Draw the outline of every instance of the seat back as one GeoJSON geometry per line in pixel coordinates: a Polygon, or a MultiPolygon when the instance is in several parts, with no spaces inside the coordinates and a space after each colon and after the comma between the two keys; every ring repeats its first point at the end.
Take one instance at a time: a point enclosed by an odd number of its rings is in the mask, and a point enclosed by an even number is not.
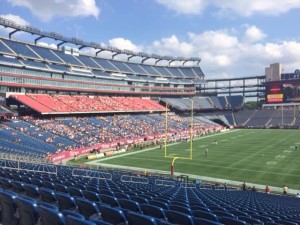
{"type": "Polygon", "coordinates": [[[24,197],[18,196],[16,200],[16,203],[17,205],[20,218],[20,223],[21,225],[25,225],[36,224],[38,221],[39,217],[38,206],[34,198],[24,197]]]}
{"type": "Polygon", "coordinates": [[[101,215],[104,221],[114,224],[126,224],[126,218],[122,210],[117,208],[113,208],[109,206],[105,205],[101,205],[100,208],[101,215]]]}
{"type": "Polygon", "coordinates": [[[143,225],[157,225],[157,224],[156,220],[152,217],[147,216],[140,214],[132,212],[128,212],[127,215],[127,217],[128,225],[138,225],[136,224],[143,225]]]}
{"type": "Polygon", "coordinates": [[[137,202],[141,204],[148,204],[149,203],[148,199],[138,196],[131,196],[130,199],[137,202]]]}
{"type": "Polygon", "coordinates": [[[54,189],[59,192],[68,193],[69,193],[67,187],[65,185],[57,183],[54,184],[54,189]]]}
{"type": "Polygon", "coordinates": [[[68,191],[71,196],[76,197],[84,197],[82,190],[78,188],[74,187],[68,187],[68,191]]]}
{"type": "Polygon", "coordinates": [[[120,206],[117,198],[114,197],[109,195],[101,194],[100,193],[100,198],[102,203],[105,203],[111,206],[112,207],[118,207],[120,206]]]}
{"type": "Polygon", "coordinates": [[[215,214],[208,212],[200,210],[194,210],[193,212],[193,216],[197,218],[201,218],[210,220],[218,222],[218,218],[215,214]]]}
{"type": "Polygon", "coordinates": [[[59,212],[59,211],[52,208],[50,208],[44,205],[40,205],[39,207],[39,211],[41,219],[41,225],[66,225],[65,219],[62,213],[59,212]]]}
{"type": "Polygon", "coordinates": [[[96,204],[96,203],[90,201],[84,198],[82,198],[78,197],[80,198],[76,198],[76,203],[78,207],[79,212],[86,218],[84,219],[88,219],[92,216],[96,215],[100,215],[100,212],[96,204]]]}
{"type": "Polygon", "coordinates": [[[24,183],[20,181],[12,181],[11,183],[12,187],[12,190],[17,193],[22,194],[25,192],[24,185],[24,183]]]}
{"type": "Polygon", "coordinates": [[[194,221],[194,225],[224,225],[223,223],[215,222],[217,221],[212,221],[207,219],[199,218],[194,218],[193,221],[194,221]]]}
{"type": "Polygon", "coordinates": [[[183,213],[171,210],[166,210],[166,215],[168,219],[169,222],[182,225],[193,225],[193,220],[191,216],[183,213]]]}
{"type": "Polygon", "coordinates": [[[167,203],[155,200],[151,200],[150,199],[149,204],[157,206],[167,210],[169,209],[169,205],[167,203]]]}
{"type": "Polygon", "coordinates": [[[75,210],[77,209],[77,205],[74,198],[68,194],[60,192],[57,192],[56,195],[56,197],[58,201],[59,208],[61,211],[64,210],[75,210]]]}
{"type": "Polygon", "coordinates": [[[131,200],[125,199],[119,199],[119,201],[121,208],[122,208],[135,212],[139,213],[143,212],[141,210],[140,204],[137,202],[131,200]]]}
{"type": "Polygon", "coordinates": [[[221,217],[220,220],[220,222],[226,225],[245,225],[248,224],[244,221],[228,217],[221,217]]]}
{"type": "Polygon", "coordinates": [[[36,199],[39,199],[40,198],[39,187],[37,185],[31,184],[24,184],[24,186],[25,194],[29,197],[36,199]]]}
{"type": "Polygon", "coordinates": [[[176,205],[171,205],[170,208],[172,210],[177,211],[190,215],[192,215],[192,211],[188,208],[182,206],[176,205]]]}
{"type": "Polygon", "coordinates": [[[166,220],[167,219],[165,213],[163,209],[157,206],[155,206],[148,204],[142,204],[141,206],[142,212],[146,215],[154,217],[158,219],[166,220]]]}
{"type": "Polygon", "coordinates": [[[54,190],[47,188],[43,187],[42,186],[39,190],[41,197],[42,201],[53,204],[56,204],[57,202],[56,196],[54,190]]]}
{"type": "Polygon", "coordinates": [[[66,218],[66,225],[96,225],[95,223],[87,220],[78,218],[70,215],[69,214],[66,218]]]}
{"type": "Polygon", "coordinates": [[[18,222],[17,218],[14,217],[17,208],[16,203],[17,194],[16,193],[11,191],[6,190],[2,192],[0,192],[1,212],[1,214],[2,224],[5,225],[18,224],[18,222]]]}
{"type": "Polygon", "coordinates": [[[85,190],[83,192],[84,197],[89,200],[92,201],[97,202],[101,202],[99,194],[91,191],[85,190]]]}

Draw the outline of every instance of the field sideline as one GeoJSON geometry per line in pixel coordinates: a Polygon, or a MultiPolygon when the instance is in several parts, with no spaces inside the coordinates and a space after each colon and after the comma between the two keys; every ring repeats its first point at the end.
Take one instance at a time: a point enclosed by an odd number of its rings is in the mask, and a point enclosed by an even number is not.
{"type": "MultiPolygon", "coordinates": [[[[192,160],[182,159],[177,159],[175,163],[175,172],[186,174],[192,174],[202,176],[250,183],[280,187],[286,184],[293,189],[300,189],[300,168],[299,164],[300,156],[300,130],[279,130],[267,129],[261,130],[257,129],[253,130],[235,130],[228,132],[203,137],[193,141],[193,156],[192,160]],[[208,150],[208,156],[204,155],[206,147],[208,150]],[[298,151],[294,148],[299,144],[298,151]],[[213,143],[217,140],[217,144],[213,143]]],[[[143,150],[124,154],[107,158],[95,160],[88,163],[96,165],[99,163],[112,164],[131,167],[169,171],[172,159],[164,157],[164,150],[156,148],[150,150],[143,150]]],[[[185,143],[176,144],[167,146],[167,155],[170,157],[189,157],[190,151],[190,143],[185,143]]]]}

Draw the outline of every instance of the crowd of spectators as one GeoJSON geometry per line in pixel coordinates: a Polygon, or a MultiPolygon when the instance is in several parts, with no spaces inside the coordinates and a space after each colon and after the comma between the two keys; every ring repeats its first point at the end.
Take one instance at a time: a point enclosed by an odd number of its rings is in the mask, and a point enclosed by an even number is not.
{"type": "MultiPolygon", "coordinates": [[[[23,120],[13,121],[6,122],[6,126],[11,129],[15,137],[12,141],[19,142],[23,137],[20,135],[15,135],[17,131],[29,137],[39,139],[45,143],[56,146],[56,152],[67,150],[70,150],[75,148],[92,146],[103,143],[108,143],[117,142],[121,140],[152,136],[157,136],[164,137],[166,130],[165,115],[161,114],[148,114],[144,115],[125,115],[103,116],[81,117],[57,118],[50,118],[36,119],[29,117],[24,117],[23,120]]],[[[169,139],[177,140],[189,138],[191,129],[189,119],[173,114],[168,115],[168,120],[167,132],[172,134],[169,139]]],[[[211,126],[211,124],[199,123],[194,127],[193,136],[205,134],[207,131],[212,132],[221,127],[219,126],[211,126]]]]}

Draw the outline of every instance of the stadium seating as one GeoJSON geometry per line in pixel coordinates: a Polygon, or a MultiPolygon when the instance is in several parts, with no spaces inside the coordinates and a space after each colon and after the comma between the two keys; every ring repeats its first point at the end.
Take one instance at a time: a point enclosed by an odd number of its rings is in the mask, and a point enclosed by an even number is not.
{"type": "MultiPolygon", "coordinates": [[[[242,191],[236,190],[232,191],[192,188],[182,188],[179,183],[174,187],[155,185],[155,176],[148,176],[149,184],[125,183],[120,180],[122,172],[112,171],[112,180],[100,180],[71,176],[72,168],[65,166],[57,166],[58,174],[39,173],[39,177],[47,178],[55,183],[62,181],[71,185],[76,183],[83,188],[85,193],[91,194],[92,191],[87,191],[87,187],[98,187],[99,191],[109,190],[113,193],[130,193],[132,189],[140,196],[130,194],[131,198],[144,196],[149,198],[148,203],[139,205],[135,201],[110,195],[100,194],[101,201],[91,201],[85,198],[73,196],[71,192],[69,194],[43,187],[44,182],[37,183],[37,191],[43,196],[45,191],[49,194],[44,197],[35,199],[28,197],[26,190],[24,194],[12,192],[11,178],[16,176],[20,179],[24,176],[32,178],[36,176],[35,171],[26,171],[33,165],[26,163],[22,171],[0,168],[2,180],[6,178],[6,182],[1,182],[1,188],[5,191],[0,191],[2,214],[2,224],[12,224],[9,222],[18,220],[35,221],[41,217],[41,224],[49,225],[48,221],[60,221],[59,224],[68,224],[68,217],[76,217],[79,224],[89,223],[86,219],[96,219],[91,222],[98,224],[137,224],[137,221],[145,221],[142,223],[159,224],[242,224],[297,224],[300,219],[299,215],[300,211],[298,199],[294,198],[250,191],[242,191]],[[19,218],[14,216],[17,209],[21,213],[19,218]]],[[[24,182],[24,188],[32,184],[24,182]]],[[[69,191],[73,186],[67,186],[69,191]]],[[[31,179],[26,182],[35,181],[31,179]]]]}

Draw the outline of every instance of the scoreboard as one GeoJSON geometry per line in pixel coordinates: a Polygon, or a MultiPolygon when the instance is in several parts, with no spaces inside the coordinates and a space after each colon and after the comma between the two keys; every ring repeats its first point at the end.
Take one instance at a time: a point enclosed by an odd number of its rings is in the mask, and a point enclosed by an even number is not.
{"type": "Polygon", "coordinates": [[[296,79],[292,80],[284,80],[273,82],[267,82],[265,88],[265,95],[266,103],[291,103],[300,102],[300,79],[296,79]]]}
{"type": "Polygon", "coordinates": [[[282,103],[284,102],[283,85],[281,84],[271,84],[266,86],[266,103],[282,103]]]}

